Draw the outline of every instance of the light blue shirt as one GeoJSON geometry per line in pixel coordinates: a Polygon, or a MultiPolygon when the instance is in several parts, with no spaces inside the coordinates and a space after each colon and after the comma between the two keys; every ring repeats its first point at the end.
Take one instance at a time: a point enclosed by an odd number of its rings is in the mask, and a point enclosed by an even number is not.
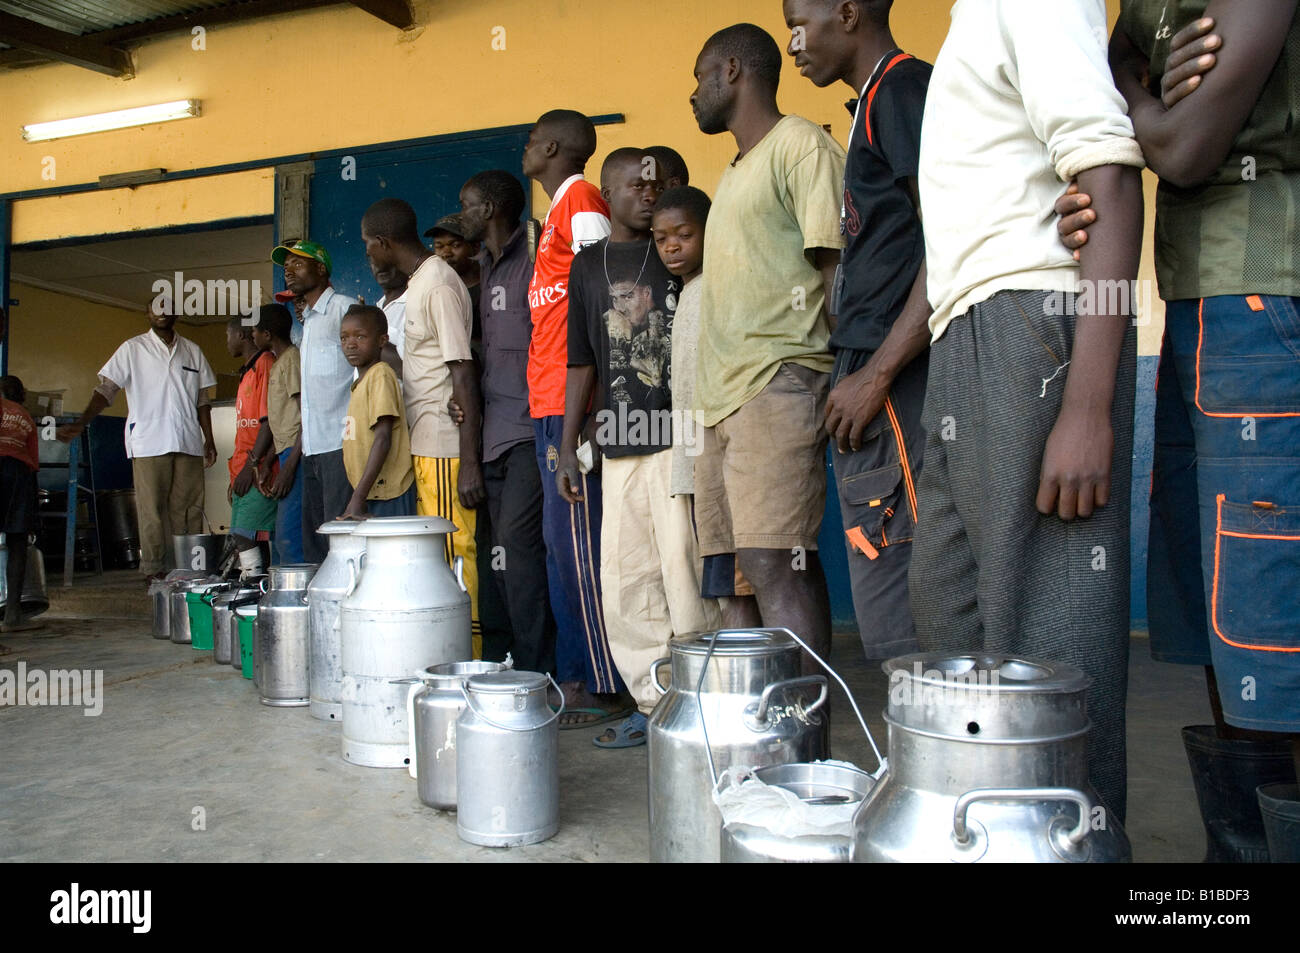
{"type": "Polygon", "coordinates": [[[303,315],[303,332],[300,347],[301,361],[302,452],[307,456],[342,450],[343,430],[353,378],[353,369],[343,354],[340,343],[340,326],[343,315],[357,300],[326,288],[314,305],[305,308],[303,315]]]}

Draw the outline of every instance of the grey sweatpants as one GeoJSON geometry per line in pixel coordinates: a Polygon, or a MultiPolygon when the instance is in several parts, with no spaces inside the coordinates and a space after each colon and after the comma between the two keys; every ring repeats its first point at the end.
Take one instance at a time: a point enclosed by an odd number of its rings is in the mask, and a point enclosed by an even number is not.
{"type": "Polygon", "coordinates": [[[1112,414],[1114,441],[1109,504],[1086,519],[1067,521],[1037,513],[1035,505],[1045,444],[1058,416],[1068,368],[1056,373],[1071,356],[1076,318],[1047,312],[1063,310],[1046,292],[1004,291],[954,319],[932,350],[923,422],[928,438],[918,488],[918,517],[909,582],[918,641],[924,651],[1007,653],[1069,663],[1093,678],[1086,701],[1092,726],[1087,744],[1090,781],[1106,806],[1123,823],[1126,803],[1125,711],[1129,636],[1129,559],[1130,489],[1137,336],[1130,326],[1121,355],[1112,414]]]}

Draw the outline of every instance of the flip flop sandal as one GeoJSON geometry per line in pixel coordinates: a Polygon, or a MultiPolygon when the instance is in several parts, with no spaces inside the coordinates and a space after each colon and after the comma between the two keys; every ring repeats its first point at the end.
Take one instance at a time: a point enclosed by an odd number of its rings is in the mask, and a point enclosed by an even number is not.
{"type": "Polygon", "coordinates": [[[628,715],[628,709],[610,710],[594,707],[567,707],[564,712],[564,716],[572,713],[593,715],[595,718],[574,723],[566,723],[562,722],[558,725],[559,730],[583,729],[593,727],[623,718],[628,715]]]}
{"type": "Polygon", "coordinates": [[[614,736],[611,740],[605,741],[599,736],[592,741],[595,746],[608,749],[633,747],[645,744],[648,725],[646,717],[637,710],[612,729],[614,736]]]}

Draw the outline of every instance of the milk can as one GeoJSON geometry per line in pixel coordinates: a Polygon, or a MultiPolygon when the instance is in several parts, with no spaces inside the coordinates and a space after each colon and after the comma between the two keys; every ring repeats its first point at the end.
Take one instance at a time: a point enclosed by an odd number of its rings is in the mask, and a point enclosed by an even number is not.
{"type": "Polygon", "coordinates": [[[221,556],[227,540],[226,534],[206,534],[173,535],[173,557],[177,569],[196,571],[206,574],[218,572],[221,556]]]}
{"type": "Polygon", "coordinates": [[[353,535],[358,522],[334,520],[323,525],[316,531],[328,537],[329,551],[308,587],[307,594],[310,641],[310,715],[321,720],[340,721],[342,713],[341,693],[343,676],[341,660],[340,603],[348,591],[349,579],[347,563],[350,558],[355,564],[365,550],[365,538],[353,535]]]}
{"type": "Polygon", "coordinates": [[[269,568],[266,593],[259,602],[255,633],[255,680],[262,704],[273,707],[302,707],[308,704],[309,688],[308,681],[309,647],[308,610],[305,600],[308,585],[317,568],[316,564],[291,564],[269,568]]]}
{"type": "Polygon", "coordinates": [[[409,750],[413,775],[417,780],[417,794],[422,803],[440,810],[456,810],[456,722],[466,703],[463,687],[472,676],[508,670],[512,663],[508,662],[471,661],[444,663],[420,671],[408,694],[409,750]]]}
{"type": "Polygon", "coordinates": [[[504,671],[472,676],[464,687],[465,708],[456,724],[457,802],[457,831],[462,840],[483,846],[512,847],[541,842],[556,834],[559,824],[558,741],[558,717],[547,704],[548,675],[530,672],[504,671]]]}
{"type": "Polygon", "coordinates": [[[952,655],[920,653],[892,659],[882,665],[891,686],[885,718],[888,728],[888,770],[854,817],[854,862],[1112,862],[1130,860],[1129,842],[1117,819],[1102,807],[1088,781],[1085,738],[1089,729],[1085,697],[1090,678],[1077,668],[1052,661],[987,654],[952,655]]]}
{"type": "Polygon", "coordinates": [[[721,630],[672,640],[669,659],[658,659],[651,667],[658,687],[658,669],[671,660],[671,683],[648,720],[650,858],[654,862],[718,862],[722,821],[712,797],[714,778],[731,765],[755,766],[820,760],[826,756],[826,725],[818,713],[828,698],[827,679],[819,675],[801,676],[800,644],[783,629],[721,630]]]}
{"type": "MultiPolygon", "coordinates": [[[[21,591],[18,595],[19,605],[24,618],[32,618],[48,610],[49,602],[47,592],[43,553],[35,543],[35,536],[30,536],[27,551],[27,559],[21,591]]],[[[8,560],[7,534],[0,534],[0,609],[6,608],[11,595],[8,590],[7,572],[8,560]]]]}
{"type": "Polygon", "coordinates": [[[206,577],[208,573],[186,570],[172,570],[161,580],[155,580],[150,583],[148,590],[153,602],[153,621],[152,634],[155,639],[170,639],[171,631],[170,625],[171,595],[179,581],[206,577]]]}
{"type": "Polygon", "coordinates": [[[452,522],[433,516],[373,518],[363,521],[353,532],[365,541],[365,553],[347,560],[350,584],[340,607],[343,718],[342,751],[345,761],[366,766],[403,767],[410,757],[406,705],[410,673],[440,663],[466,660],[472,657],[470,598],[443,558],[447,535],[456,529],[452,522]]]}
{"type": "Polygon", "coordinates": [[[168,593],[169,615],[169,637],[172,642],[178,644],[190,644],[192,640],[187,596],[189,592],[215,581],[215,577],[210,577],[206,574],[201,574],[196,577],[194,573],[188,573],[186,578],[179,578],[172,583],[168,593]]]}
{"type": "Polygon", "coordinates": [[[211,597],[212,607],[213,649],[214,661],[219,664],[234,664],[235,668],[240,668],[238,633],[233,611],[240,606],[257,602],[263,594],[260,586],[255,587],[244,584],[237,584],[232,588],[211,597]]]}

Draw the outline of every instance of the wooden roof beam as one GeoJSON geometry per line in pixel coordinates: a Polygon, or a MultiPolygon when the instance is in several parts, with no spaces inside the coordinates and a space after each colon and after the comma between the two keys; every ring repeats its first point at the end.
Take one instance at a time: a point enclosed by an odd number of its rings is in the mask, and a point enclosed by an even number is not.
{"type": "Polygon", "coordinates": [[[0,40],[13,47],[114,77],[130,76],[132,69],[129,55],[124,51],[89,38],[67,33],[0,11],[0,40]]]}
{"type": "Polygon", "coordinates": [[[414,17],[409,3],[404,0],[350,0],[352,5],[376,17],[393,26],[403,30],[408,29],[414,24],[414,17]]]}

